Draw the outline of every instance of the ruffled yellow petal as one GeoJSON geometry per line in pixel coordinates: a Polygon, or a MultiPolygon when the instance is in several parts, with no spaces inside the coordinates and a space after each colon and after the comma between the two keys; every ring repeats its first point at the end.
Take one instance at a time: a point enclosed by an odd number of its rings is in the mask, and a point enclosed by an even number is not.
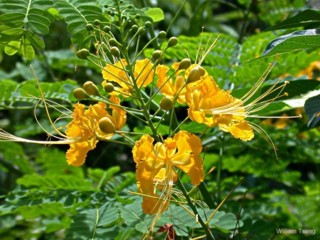
{"type": "Polygon", "coordinates": [[[168,207],[170,202],[169,199],[162,199],[156,194],[150,194],[150,196],[145,196],[143,197],[142,208],[144,213],[147,214],[154,214],[160,212],[160,213],[165,211],[168,207]]]}
{"type": "MultiPolygon", "coordinates": [[[[99,122],[102,118],[106,117],[110,119],[114,124],[117,130],[121,128],[125,124],[126,118],[126,112],[120,108],[115,106],[111,107],[112,109],[112,116],[107,112],[105,103],[99,102],[97,104],[91,105],[86,111],[84,105],[78,103],[74,105],[74,111],[72,115],[73,119],[66,127],[66,134],[68,139],[73,141],[74,143],[70,144],[70,148],[67,152],[67,162],[74,166],[78,166],[82,165],[85,161],[86,156],[89,151],[95,148],[95,147],[98,142],[98,138],[109,139],[115,134],[111,133],[107,134],[100,130],[99,126],[99,122]]],[[[109,99],[116,104],[120,104],[120,100],[114,96],[109,99]]]]}
{"type": "Polygon", "coordinates": [[[173,64],[171,68],[176,71],[174,79],[173,77],[168,75],[169,69],[167,66],[163,65],[158,65],[156,69],[156,75],[158,76],[157,87],[158,87],[160,92],[165,96],[171,99],[177,98],[178,103],[183,104],[185,103],[185,96],[186,92],[185,85],[185,80],[183,76],[179,75],[182,70],[177,71],[177,70],[179,66],[179,62],[178,64],[177,62],[173,64]]]}
{"type": "Polygon", "coordinates": [[[93,150],[96,146],[97,141],[94,139],[90,140],[92,141],[79,142],[79,143],[70,144],[70,147],[66,154],[67,163],[70,165],[75,166],[79,166],[83,165],[87,156],[87,153],[91,150],[93,150]]]}
{"type": "Polygon", "coordinates": [[[171,161],[174,166],[179,168],[190,176],[192,184],[198,185],[202,182],[204,178],[203,165],[202,159],[199,155],[202,150],[202,144],[200,139],[196,135],[189,133],[185,131],[181,131],[174,135],[174,138],[176,141],[178,151],[175,155],[171,160],[171,161]]]}
{"type": "Polygon", "coordinates": [[[116,64],[107,64],[102,71],[102,73],[104,81],[102,84],[104,86],[109,82],[113,83],[118,91],[126,93],[130,92],[130,79],[125,69],[127,65],[127,63],[125,59],[121,59],[120,61],[115,63],[116,64]]]}
{"type": "Polygon", "coordinates": [[[139,87],[145,87],[153,81],[154,75],[153,65],[150,60],[146,58],[146,59],[141,60],[137,60],[134,67],[134,76],[136,79],[138,88],[139,87]]]}
{"type": "Polygon", "coordinates": [[[177,181],[178,176],[175,170],[175,167],[179,168],[190,176],[191,181],[194,185],[198,185],[203,181],[204,177],[202,160],[199,155],[202,150],[201,140],[193,134],[184,131],[180,131],[172,138],[168,138],[161,142],[157,142],[154,146],[153,143],[154,139],[148,135],[141,136],[141,140],[137,141],[133,149],[133,157],[137,167],[136,175],[139,192],[143,194],[143,204],[142,204],[144,212],[150,214],[162,212],[167,209],[171,196],[171,190],[174,182],[177,181]],[[157,191],[162,191],[162,194],[158,194],[157,191]]]}
{"type": "Polygon", "coordinates": [[[235,138],[238,138],[242,140],[243,141],[247,141],[251,140],[254,136],[254,132],[251,126],[245,121],[242,122],[229,125],[231,126],[223,125],[219,125],[220,129],[221,129],[224,131],[230,132],[235,138]]]}
{"type": "Polygon", "coordinates": [[[140,162],[153,160],[151,159],[155,158],[155,155],[153,149],[153,143],[154,139],[149,135],[143,135],[140,139],[140,140],[136,142],[134,147],[133,148],[132,152],[133,154],[133,158],[138,167],[140,163],[140,162]]]}
{"type": "Polygon", "coordinates": [[[251,126],[244,120],[247,114],[241,100],[233,97],[230,93],[231,92],[220,89],[214,81],[213,78],[208,75],[202,77],[201,80],[188,84],[186,99],[189,107],[188,111],[188,115],[190,119],[199,123],[203,123],[210,127],[216,126],[218,125],[220,129],[226,132],[230,132],[233,136],[242,140],[247,141],[252,139],[254,135],[251,126]]]}
{"type": "MultiPolygon", "coordinates": [[[[125,97],[131,96],[133,87],[133,81],[129,76],[127,72],[126,68],[128,64],[125,59],[122,59],[114,64],[107,64],[102,71],[103,79],[102,85],[103,87],[109,82],[113,83],[115,91],[114,91],[109,94],[113,95],[117,95],[121,93],[125,97]]],[[[136,80],[137,87],[146,87],[149,83],[153,81],[154,73],[153,69],[153,65],[149,59],[145,59],[141,60],[137,60],[134,66],[133,74],[136,80]]]]}
{"type": "MultiPolygon", "coordinates": [[[[120,130],[125,124],[127,119],[126,112],[126,111],[119,107],[112,105],[110,105],[110,107],[112,110],[112,115],[111,119],[113,123],[117,130],[120,130]]],[[[119,98],[115,96],[111,96],[109,100],[113,103],[117,105],[120,105],[120,100],[119,98]]]]}

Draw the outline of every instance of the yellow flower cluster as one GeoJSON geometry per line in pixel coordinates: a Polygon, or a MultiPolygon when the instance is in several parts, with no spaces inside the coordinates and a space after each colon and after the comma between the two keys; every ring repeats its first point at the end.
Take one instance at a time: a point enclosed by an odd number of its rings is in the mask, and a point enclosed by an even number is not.
{"type": "MultiPolygon", "coordinates": [[[[106,140],[111,138],[114,134],[113,132],[107,133],[102,131],[99,126],[100,121],[105,118],[109,119],[113,125],[115,130],[119,130],[125,125],[126,121],[126,112],[120,108],[112,105],[108,106],[113,110],[111,114],[108,113],[106,109],[106,104],[102,102],[98,102],[97,104],[91,105],[85,111],[85,105],[78,103],[74,104],[74,111],[72,115],[72,121],[67,125],[66,130],[67,140],[74,140],[70,145],[70,147],[66,154],[68,164],[75,166],[80,166],[84,164],[87,154],[91,150],[93,150],[100,139],[106,140]]],[[[119,98],[112,96],[110,99],[111,102],[115,104],[119,104],[120,102],[119,98]]]]}
{"type": "Polygon", "coordinates": [[[191,120],[196,122],[205,124],[210,127],[218,126],[222,131],[229,132],[235,137],[245,141],[251,140],[254,136],[253,129],[245,119],[247,115],[246,111],[241,100],[233,97],[230,92],[220,89],[213,79],[201,66],[194,64],[185,70],[179,69],[179,63],[172,64],[172,68],[175,72],[175,77],[168,76],[169,67],[161,65],[157,66],[156,71],[158,78],[157,86],[162,94],[172,99],[176,99],[179,104],[187,103],[188,107],[188,115],[191,120]]]}
{"type": "Polygon", "coordinates": [[[113,95],[118,95],[120,94],[125,97],[131,96],[132,94],[133,85],[135,84],[139,87],[145,87],[153,81],[153,75],[154,73],[152,69],[153,65],[149,59],[137,60],[132,71],[126,68],[128,64],[125,59],[122,59],[114,64],[108,64],[103,68],[102,73],[104,81],[102,82],[102,86],[105,87],[107,83],[112,83],[114,86],[114,91],[110,93],[113,95]]]}
{"type": "Polygon", "coordinates": [[[143,135],[139,141],[137,141],[132,151],[134,160],[136,164],[137,168],[136,174],[137,178],[137,183],[140,193],[143,194],[143,202],[142,206],[145,213],[152,214],[165,211],[167,209],[170,199],[171,190],[173,183],[177,181],[178,176],[176,170],[179,169],[188,174],[191,179],[192,184],[199,185],[204,179],[203,165],[200,155],[202,148],[201,140],[193,134],[184,131],[180,131],[171,138],[167,138],[162,142],[158,142],[153,145],[154,139],[149,135],[143,135]],[[167,193],[168,194],[159,196],[157,189],[167,193]]]}
{"type": "MultiPolygon", "coordinates": [[[[68,164],[75,166],[83,165],[89,151],[94,149],[100,140],[110,140],[114,134],[120,131],[126,123],[127,112],[120,104],[120,97],[138,99],[142,97],[136,93],[156,80],[155,84],[151,88],[156,86],[157,90],[152,89],[151,92],[159,92],[173,103],[187,105],[189,120],[212,127],[218,126],[220,130],[231,133],[234,137],[246,141],[251,140],[254,136],[254,128],[246,119],[255,104],[278,88],[271,87],[267,92],[256,99],[250,100],[262,83],[262,79],[241,99],[233,97],[230,91],[221,89],[207,71],[198,64],[190,64],[190,60],[174,64],[170,67],[163,65],[155,65],[148,59],[138,60],[133,64],[129,64],[123,58],[113,64],[107,64],[102,70],[103,81],[101,85],[105,88],[109,84],[108,92],[110,96],[105,102],[99,101],[95,104],[88,107],[80,103],[75,103],[71,121],[66,127],[65,135],[58,132],[64,139],[55,142],[37,141],[27,140],[13,136],[1,130],[0,139],[46,144],[69,144],[70,147],[66,154],[68,164]]],[[[153,131],[153,136],[145,134],[134,144],[132,152],[134,161],[136,165],[136,175],[139,192],[143,197],[142,207],[144,212],[150,214],[159,214],[167,209],[171,199],[173,186],[178,179],[178,171],[183,172],[189,176],[193,185],[199,185],[204,179],[203,161],[201,157],[202,145],[200,138],[188,132],[176,129],[177,133],[161,141],[162,137],[153,131]]],[[[91,84],[95,91],[87,91],[80,88],[82,96],[92,95],[101,97],[96,86],[91,84]]],[[[143,98],[139,106],[145,110],[138,113],[150,114],[144,104],[143,98]]],[[[269,104],[272,100],[267,100],[257,109],[261,109],[269,104]]],[[[146,117],[146,123],[150,123],[153,119],[146,117]]],[[[130,113],[135,115],[135,110],[130,113]]]]}

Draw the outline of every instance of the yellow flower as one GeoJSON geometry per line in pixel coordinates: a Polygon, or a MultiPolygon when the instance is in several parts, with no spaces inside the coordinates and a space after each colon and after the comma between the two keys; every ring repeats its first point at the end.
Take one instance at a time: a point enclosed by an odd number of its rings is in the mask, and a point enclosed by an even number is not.
{"type": "Polygon", "coordinates": [[[175,63],[172,65],[172,69],[176,71],[175,75],[175,79],[172,79],[172,77],[167,75],[170,69],[170,68],[164,65],[158,65],[156,68],[156,75],[158,76],[157,85],[158,88],[161,93],[172,100],[176,98],[178,103],[183,104],[185,103],[185,96],[186,92],[185,85],[185,80],[184,76],[178,74],[182,71],[178,71],[179,63],[175,63]]]}
{"type": "Polygon", "coordinates": [[[103,68],[102,73],[104,81],[102,83],[103,87],[109,82],[113,84],[115,91],[110,94],[115,95],[121,94],[125,97],[131,96],[134,83],[139,87],[145,87],[153,81],[154,74],[153,65],[149,59],[137,60],[133,68],[133,76],[130,76],[129,72],[126,68],[128,64],[124,58],[114,64],[108,64],[103,68]]]}
{"type": "Polygon", "coordinates": [[[174,182],[177,180],[178,176],[175,168],[177,168],[188,174],[193,185],[198,185],[203,181],[204,177],[202,158],[200,156],[202,149],[201,140],[193,134],[181,130],[180,132],[176,133],[173,138],[168,138],[162,142],[158,142],[153,146],[154,139],[149,135],[143,135],[139,141],[135,145],[132,151],[134,160],[137,168],[136,173],[139,192],[143,194],[143,201],[142,205],[144,213],[152,214],[157,213],[161,213],[167,209],[170,199],[171,190],[174,182]],[[166,197],[157,193],[157,189],[170,196],[166,197]]]}
{"type": "Polygon", "coordinates": [[[114,130],[118,130],[122,128],[126,122],[126,112],[118,106],[120,105],[120,99],[114,96],[110,96],[110,101],[112,104],[108,108],[112,110],[110,115],[106,109],[106,104],[102,102],[92,105],[90,105],[88,109],[85,109],[85,105],[78,103],[74,104],[74,111],[72,114],[72,120],[68,125],[67,123],[65,134],[55,127],[49,115],[48,117],[57,135],[47,132],[49,136],[58,139],[57,141],[40,141],[21,138],[8,133],[1,129],[0,130],[0,141],[9,141],[40,144],[49,145],[60,145],[69,144],[70,147],[66,154],[68,164],[75,166],[81,166],[85,161],[88,152],[94,149],[99,140],[106,140],[111,139],[115,132],[110,132],[106,133],[101,130],[99,126],[99,120],[107,118],[109,123],[114,127],[114,130]]]}
{"type": "Polygon", "coordinates": [[[171,65],[171,69],[175,70],[173,75],[169,75],[170,68],[164,65],[158,65],[156,68],[156,75],[158,76],[157,85],[160,92],[165,96],[172,100],[177,100],[177,102],[181,104],[185,104],[186,102],[185,95],[186,97],[186,84],[190,82],[197,81],[209,75],[202,67],[197,64],[193,64],[186,69],[180,69],[180,65],[183,62],[177,62],[171,65]]]}
{"type": "MultiPolygon", "coordinates": [[[[116,131],[122,128],[126,121],[126,112],[119,107],[111,106],[112,112],[111,116],[107,111],[105,103],[99,102],[96,104],[92,105],[85,111],[85,105],[78,103],[74,105],[74,111],[72,116],[73,120],[67,125],[66,129],[66,133],[67,139],[71,139],[75,141],[69,145],[70,147],[66,154],[68,164],[75,166],[81,166],[85,161],[88,152],[94,149],[100,138],[106,140],[112,138],[113,133],[105,133],[100,130],[99,126],[99,122],[101,119],[106,117],[109,118],[115,127],[116,131]]],[[[113,95],[110,99],[110,101],[116,104],[119,104],[119,99],[113,95]]]]}
{"type": "Polygon", "coordinates": [[[220,89],[211,76],[207,75],[199,81],[193,82],[187,85],[187,93],[186,98],[188,106],[189,106],[188,113],[190,119],[199,123],[203,123],[210,127],[217,126],[222,130],[226,132],[230,132],[235,138],[239,138],[244,141],[251,140],[254,136],[253,128],[245,120],[247,114],[243,102],[239,99],[235,98],[227,91],[220,89]]]}
{"type": "Polygon", "coordinates": [[[319,75],[320,67],[320,61],[314,61],[305,69],[301,71],[296,75],[297,77],[305,75],[309,76],[308,77],[308,79],[313,79],[320,80],[320,73],[319,75]]]}

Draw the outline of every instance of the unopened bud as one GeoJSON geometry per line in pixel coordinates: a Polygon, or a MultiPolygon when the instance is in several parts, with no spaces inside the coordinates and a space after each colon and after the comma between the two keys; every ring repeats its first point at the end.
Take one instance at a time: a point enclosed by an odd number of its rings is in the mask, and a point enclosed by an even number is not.
{"type": "Polygon", "coordinates": [[[109,9],[108,14],[113,17],[115,14],[115,12],[111,10],[110,11],[109,9]]]}
{"type": "Polygon", "coordinates": [[[202,67],[198,65],[199,66],[195,66],[190,72],[187,79],[187,83],[195,82],[196,81],[200,80],[201,75],[202,76],[204,76],[205,73],[205,69],[202,67]]]}
{"type": "Polygon", "coordinates": [[[152,27],[152,23],[150,21],[146,21],[148,22],[145,22],[145,27],[150,28],[152,27]]]}
{"type": "Polygon", "coordinates": [[[114,47],[116,46],[112,47],[111,46],[110,51],[113,56],[118,58],[119,56],[120,58],[120,52],[118,48],[119,47],[114,47]]]}
{"type": "Polygon", "coordinates": [[[179,65],[179,70],[184,69],[185,69],[189,68],[191,64],[191,60],[188,58],[186,58],[182,60],[179,65]]]}
{"type": "Polygon", "coordinates": [[[86,27],[87,31],[92,31],[94,29],[92,24],[87,24],[86,27]]]}
{"type": "Polygon", "coordinates": [[[77,52],[76,54],[78,58],[83,59],[87,59],[87,58],[90,54],[89,50],[84,48],[78,51],[77,52]]]}
{"type": "Polygon", "coordinates": [[[160,105],[161,109],[165,110],[169,110],[172,109],[173,105],[173,101],[169,98],[167,97],[163,97],[161,101],[160,100],[160,105]]]}
{"type": "Polygon", "coordinates": [[[117,44],[117,43],[116,39],[112,38],[110,39],[109,40],[109,44],[112,46],[116,46],[117,44]]]}
{"type": "Polygon", "coordinates": [[[110,93],[114,91],[114,87],[112,83],[109,82],[104,85],[104,90],[108,93],[110,93]]]}
{"type": "Polygon", "coordinates": [[[158,59],[162,56],[162,51],[161,50],[157,50],[155,51],[154,51],[152,55],[153,59],[157,60],[158,59]]]}
{"type": "Polygon", "coordinates": [[[158,38],[161,38],[162,39],[166,37],[167,35],[168,34],[164,31],[160,31],[158,34],[158,38]]]}
{"type": "Polygon", "coordinates": [[[77,88],[73,90],[73,94],[74,96],[77,100],[81,100],[87,98],[88,96],[85,90],[81,88],[77,88]]]}
{"type": "Polygon", "coordinates": [[[134,32],[138,31],[139,27],[137,25],[133,25],[130,30],[134,32]]]}
{"type": "Polygon", "coordinates": [[[104,32],[109,33],[111,30],[110,26],[105,26],[103,29],[104,32]]]}
{"type": "Polygon", "coordinates": [[[83,84],[83,88],[87,94],[91,95],[95,95],[97,96],[101,95],[99,93],[99,91],[96,85],[91,81],[88,81],[83,84]]]}
{"type": "Polygon", "coordinates": [[[101,118],[99,122],[99,126],[100,130],[104,133],[109,134],[115,133],[115,126],[109,117],[105,117],[101,118]]]}
{"type": "Polygon", "coordinates": [[[96,19],[95,18],[94,23],[96,26],[97,26],[101,24],[100,20],[96,19]]]}
{"type": "Polygon", "coordinates": [[[141,36],[142,35],[146,32],[145,31],[144,27],[139,27],[138,32],[141,36]]]}
{"type": "Polygon", "coordinates": [[[169,48],[174,46],[177,45],[178,41],[179,40],[175,37],[171,37],[168,41],[168,46],[167,47],[169,48]]]}

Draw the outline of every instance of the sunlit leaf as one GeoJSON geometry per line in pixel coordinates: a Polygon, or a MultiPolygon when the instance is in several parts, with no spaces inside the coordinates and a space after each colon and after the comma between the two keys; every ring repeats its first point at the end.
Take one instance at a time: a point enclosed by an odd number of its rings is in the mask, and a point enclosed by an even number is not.
{"type": "Polygon", "coordinates": [[[290,18],[289,18],[278,24],[269,28],[268,30],[284,29],[300,27],[306,27],[310,26],[314,27],[316,26],[320,26],[320,12],[316,10],[311,9],[307,9],[290,18]]]}
{"type": "Polygon", "coordinates": [[[164,18],[164,14],[161,8],[151,8],[147,10],[146,9],[145,14],[152,18],[153,21],[156,22],[162,21],[164,18]]]}
{"type": "Polygon", "coordinates": [[[306,100],[304,107],[306,113],[309,119],[308,126],[310,127],[314,127],[317,125],[319,125],[320,119],[320,95],[317,95],[306,100]]]}
{"type": "Polygon", "coordinates": [[[275,56],[275,55],[289,52],[302,50],[319,48],[320,46],[320,34],[319,30],[315,29],[311,29],[307,30],[298,31],[285,35],[281,36],[270,42],[263,54],[263,57],[266,57],[275,56]]]}

